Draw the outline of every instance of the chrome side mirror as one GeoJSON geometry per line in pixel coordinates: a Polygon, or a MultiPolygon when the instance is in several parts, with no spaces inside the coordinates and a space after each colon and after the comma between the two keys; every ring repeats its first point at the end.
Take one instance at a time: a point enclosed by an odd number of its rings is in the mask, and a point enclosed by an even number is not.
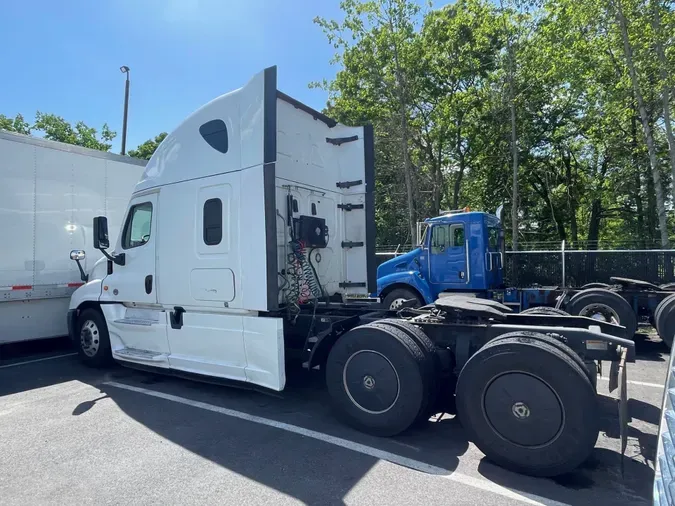
{"type": "Polygon", "coordinates": [[[86,259],[86,254],[84,250],[71,250],[70,255],[70,259],[76,261],[80,275],[81,280],[86,283],[88,280],[88,275],[85,273],[80,261],[86,259]]]}

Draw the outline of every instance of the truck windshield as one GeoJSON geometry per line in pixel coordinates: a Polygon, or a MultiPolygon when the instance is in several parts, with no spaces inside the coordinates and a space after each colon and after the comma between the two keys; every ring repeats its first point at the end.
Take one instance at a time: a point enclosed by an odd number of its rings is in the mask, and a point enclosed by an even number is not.
{"type": "Polygon", "coordinates": [[[417,225],[417,242],[418,246],[420,246],[424,245],[427,233],[429,226],[429,224],[425,222],[418,222],[417,225]]]}

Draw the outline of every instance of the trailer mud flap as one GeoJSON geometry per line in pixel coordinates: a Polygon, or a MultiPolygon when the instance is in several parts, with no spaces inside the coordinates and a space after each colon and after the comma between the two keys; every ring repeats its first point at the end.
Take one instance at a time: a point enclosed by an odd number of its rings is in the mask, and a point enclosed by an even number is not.
{"type": "MultiPolygon", "coordinates": [[[[612,362],[609,381],[609,389],[611,393],[619,387],[618,395],[619,399],[618,407],[619,411],[620,436],[621,446],[621,455],[624,456],[627,445],[627,441],[628,425],[631,420],[628,411],[627,382],[627,366],[626,362],[628,353],[628,348],[619,347],[620,359],[619,361],[612,362]]],[[[622,473],[623,471],[623,458],[622,460],[622,473]]]]}

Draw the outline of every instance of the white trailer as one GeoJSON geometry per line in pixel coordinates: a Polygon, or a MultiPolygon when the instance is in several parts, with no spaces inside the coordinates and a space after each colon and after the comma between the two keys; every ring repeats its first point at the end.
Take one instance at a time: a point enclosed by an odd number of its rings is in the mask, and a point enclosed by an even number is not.
{"type": "Polygon", "coordinates": [[[91,254],[85,266],[90,267],[102,256],[93,249],[91,222],[96,215],[107,215],[114,231],[119,228],[130,196],[145,166],[146,161],[0,130],[0,261],[0,344],[68,335],[63,315],[67,310],[71,294],[82,282],[78,268],[67,258],[72,249],[86,250],[91,254]]]}
{"type": "MultiPolygon", "coordinates": [[[[390,312],[375,304],[346,302],[347,298],[370,294],[376,290],[374,179],[374,142],[372,126],[346,127],[278,91],[275,66],[258,74],[242,88],[217,98],[192,114],[162,142],[150,161],[130,200],[120,234],[111,253],[106,217],[93,219],[94,244],[109,260],[94,267],[87,283],[73,293],[68,316],[69,332],[84,363],[98,367],[115,360],[128,366],[214,382],[241,382],[278,391],[284,389],[289,356],[300,357],[305,369],[325,371],[328,392],[338,415],[358,429],[381,436],[394,435],[438,412],[455,408],[468,434],[490,459],[508,468],[535,475],[551,476],[572,470],[590,455],[598,435],[598,408],[594,385],[596,373],[584,364],[603,359],[621,365],[633,358],[634,346],[620,326],[583,317],[511,314],[509,308],[493,301],[457,296],[445,297],[424,308],[390,312]]],[[[613,367],[610,376],[618,382],[618,368],[613,367]]],[[[73,258],[81,261],[86,255],[73,251],[73,258]]],[[[485,253],[466,243],[476,256],[485,253]]]]}

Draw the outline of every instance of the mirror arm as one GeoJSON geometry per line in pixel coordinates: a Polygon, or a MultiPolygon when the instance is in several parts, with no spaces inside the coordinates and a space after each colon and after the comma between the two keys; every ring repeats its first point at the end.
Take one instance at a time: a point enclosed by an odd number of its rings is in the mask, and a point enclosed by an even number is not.
{"type": "Polygon", "coordinates": [[[88,281],[88,274],[86,274],[81,264],[79,259],[75,259],[76,263],[80,272],[80,277],[83,282],[87,283],[88,281]]]}
{"type": "Polygon", "coordinates": [[[103,249],[99,249],[107,259],[111,261],[117,265],[124,266],[125,264],[125,254],[123,253],[114,256],[110,255],[107,251],[103,249]]]}

